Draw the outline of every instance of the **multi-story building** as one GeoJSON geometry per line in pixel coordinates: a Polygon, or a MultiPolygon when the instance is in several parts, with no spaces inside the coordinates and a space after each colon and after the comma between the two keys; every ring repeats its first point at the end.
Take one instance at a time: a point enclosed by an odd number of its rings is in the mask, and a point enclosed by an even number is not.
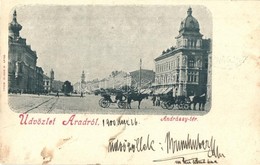
{"type": "Polygon", "coordinates": [[[43,84],[44,86],[43,79],[43,75],[44,73],[42,68],[41,67],[37,67],[36,65],[36,92],[39,93],[43,93],[44,91],[44,89],[43,84]]]}
{"type": "Polygon", "coordinates": [[[131,84],[131,78],[130,74],[126,73],[128,72],[120,71],[114,71],[113,73],[106,78],[102,79],[97,82],[99,82],[98,87],[101,88],[105,89],[108,88],[112,88],[116,89],[123,88],[121,87],[128,85],[126,86],[130,86],[131,84]]]}
{"type": "MultiPolygon", "coordinates": [[[[36,66],[37,60],[37,56],[36,52],[31,49],[31,46],[26,44],[26,39],[22,38],[20,35],[20,31],[22,27],[17,21],[17,16],[16,11],[14,11],[13,16],[11,23],[9,23],[9,38],[8,42],[9,47],[8,54],[8,85],[9,91],[18,90],[25,92],[32,93],[36,92],[36,91],[39,86],[37,86],[37,72],[36,66]]],[[[38,70],[40,71],[40,75],[42,74],[42,70],[38,70]]],[[[39,85],[41,83],[39,82],[38,82],[39,85]]]]}
{"type": "Polygon", "coordinates": [[[44,86],[43,84],[44,88],[44,91],[49,93],[49,92],[53,91],[53,86],[54,76],[54,72],[52,68],[50,72],[50,77],[46,75],[43,75],[43,82],[44,86]]]}
{"type": "Polygon", "coordinates": [[[100,90],[102,87],[103,89],[107,88],[108,79],[106,78],[102,78],[104,79],[99,80],[99,86],[100,90]]]}
{"type": "Polygon", "coordinates": [[[140,69],[142,70],[138,70],[130,72],[131,80],[131,85],[132,87],[141,89],[142,88],[146,88],[151,87],[152,83],[154,83],[155,77],[155,72],[152,70],[144,69],[140,69]]]}
{"type": "Polygon", "coordinates": [[[181,22],[179,32],[179,36],[175,37],[176,41],[176,46],[163,51],[161,55],[155,59],[155,82],[153,85],[157,88],[172,88],[175,95],[182,95],[187,96],[194,95],[199,95],[203,94],[207,92],[208,72],[208,57],[211,41],[210,39],[203,39],[202,36],[203,36],[200,32],[199,22],[192,15],[192,10],[190,7],[187,12],[187,17],[181,22]]]}

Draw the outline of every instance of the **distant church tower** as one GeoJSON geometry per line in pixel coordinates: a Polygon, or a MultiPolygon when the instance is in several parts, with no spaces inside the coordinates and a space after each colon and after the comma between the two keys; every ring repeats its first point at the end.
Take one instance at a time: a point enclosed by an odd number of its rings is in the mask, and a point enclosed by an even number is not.
{"type": "Polygon", "coordinates": [[[85,79],[86,77],[83,69],[81,77],[81,83],[85,83],[86,82],[85,79]]]}
{"type": "Polygon", "coordinates": [[[86,76],[83,69],[81,76],[81,79],[79,89],[80,87],[79,91],[85,93],[86,88],[87,84],[85,80],[86,78],[86,76]]]}

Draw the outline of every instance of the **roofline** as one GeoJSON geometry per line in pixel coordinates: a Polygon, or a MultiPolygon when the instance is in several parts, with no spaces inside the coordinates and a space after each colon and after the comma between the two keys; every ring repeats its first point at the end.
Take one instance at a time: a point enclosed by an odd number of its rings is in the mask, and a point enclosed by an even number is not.
{"type": "MultiPolygon", "coordinates": [[[[170,52],[163,54],[153,60],[156,62],[160,60],[165,59],[165,58],[173,56],[178,53],[181,52],[189,50],[190,52],[191,49],[189,48],[178,48],[170,52]]],[[[208,51],[205,49],[192,49],[193,51],[208,51]]]]}
{"type": "MultiPolygon", "coordinates": [[[[149,71],[154,72],[154,70],[148,69],[141,69],[142,72],[143,71],[149,71]]],[[[130,74],[134,72],[138,72],[141,70],[136,70],[134,71],[129,72],[130,74]]]]}

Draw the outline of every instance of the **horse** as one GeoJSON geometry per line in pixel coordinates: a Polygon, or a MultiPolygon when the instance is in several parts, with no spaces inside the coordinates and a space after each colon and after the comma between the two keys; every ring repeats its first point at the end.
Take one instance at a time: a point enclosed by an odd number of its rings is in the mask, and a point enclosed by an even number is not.
{"type": "Polygon", "coordinates": [[[207,95],[203,94],[200,96],[191,96],[189,97],[191,102],[190,103],[190,108],[192,103],[193,105],[193,110],[196,110],[196,106],[198,102],[199,104],[199,110],[205,111],[204,110],[206,102],[206,96],[207,95]]]}
{"type": "Polygon", "coordinates": [[[140,104],[143,99],[148,97],[149,95],[150,94],[145,94],[133,92],[129,93],[128,92],[127,99],[127,109],[131,109],[131,103],[132,99],[134,101],[138,101],[138,109],[140,109],[140,104]]]}

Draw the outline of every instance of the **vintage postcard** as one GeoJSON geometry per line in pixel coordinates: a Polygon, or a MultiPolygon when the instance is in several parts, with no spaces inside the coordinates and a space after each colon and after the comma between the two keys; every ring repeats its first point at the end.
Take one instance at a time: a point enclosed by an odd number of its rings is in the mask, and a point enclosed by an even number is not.
{"type": "Polygon", "coordinates": [[[78,1],[65,2],[55,1],[45,2],[25,1],[21,3],[17,1],[7,2],[1,1],[1,44],[0,155],[0,163],[7,164],[179,164],[259,164],[260,118],[258,112],[260,51],[258,44],[260,29],[259,2],[235,1],[208,2],[202,1],[185,1],[181,3],[165,1],[159,2],[140,1],[124,3],[115,1],[94,3],[78,1]]]}

